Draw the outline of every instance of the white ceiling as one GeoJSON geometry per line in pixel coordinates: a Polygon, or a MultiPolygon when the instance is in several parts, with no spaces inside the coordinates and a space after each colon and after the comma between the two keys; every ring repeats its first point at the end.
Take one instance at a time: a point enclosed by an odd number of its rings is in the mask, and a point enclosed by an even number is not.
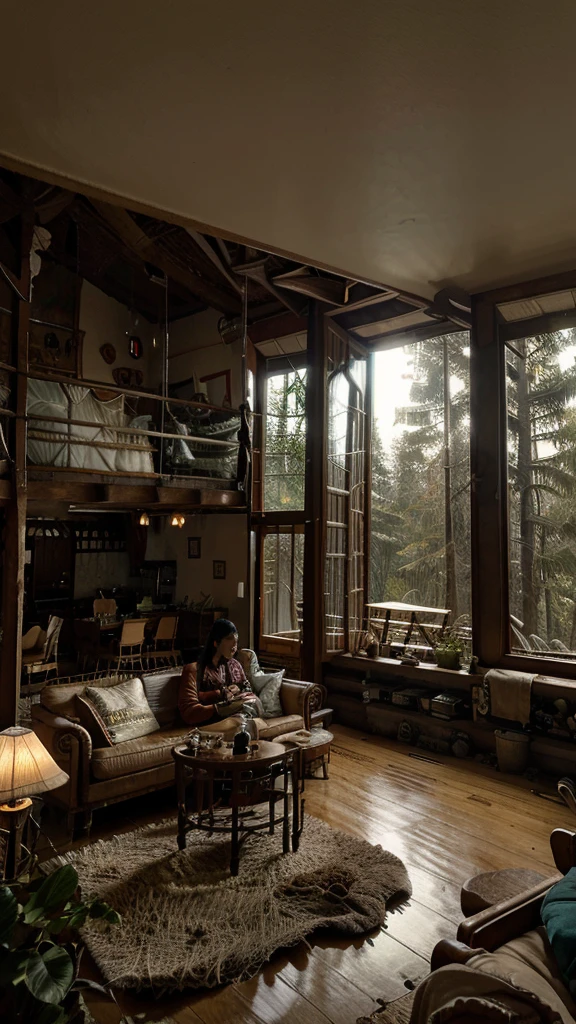
{"type": "Polygon", "coordinates": [[[57,4],[4,5],[0,74],[0,151],[6,156],[212,226],[350,273],[354,276],[428,295],[450,281],[476,289],[576,266],[576,59],[576,5],[570,0],[359,0],[293,0],[288,4],[271,4],[269,0],[195,2],[188,0],[103,0],[90,8],[71,0],[57,0],[57,4]]]}

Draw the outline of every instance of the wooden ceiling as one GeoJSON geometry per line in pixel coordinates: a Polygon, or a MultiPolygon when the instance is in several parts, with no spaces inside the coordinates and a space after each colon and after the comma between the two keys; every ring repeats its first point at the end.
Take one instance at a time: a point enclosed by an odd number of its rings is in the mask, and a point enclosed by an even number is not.
{"type": "Polygon", "coordinates": [[[33,203],[36,222],[48,230],[51,237],[41,259],[60,263],[153,324],[164,320],[166,308],[171,322],[212,306],[233,323],[241,318],[245,288],[250,335],[255,344],[302,330],[311,298],[321,301],[334,320],[367,347],[379,346],[393,337],[412,335],[423,337],[469,323],[469,299],[463,292],[439,293],[432,304],[418,297],[361,283],[247,246],[206,235],[55,186],[0,169],[0,259],[9,267],[11,242],[10,223],[28,204],[33,203]]]}

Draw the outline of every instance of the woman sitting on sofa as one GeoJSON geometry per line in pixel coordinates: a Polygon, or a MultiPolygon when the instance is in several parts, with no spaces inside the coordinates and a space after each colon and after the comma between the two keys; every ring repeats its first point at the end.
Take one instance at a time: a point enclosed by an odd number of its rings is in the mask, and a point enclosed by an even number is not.
{"type": "Polygon", "coordinates": [[[197,663],[184,666],[180,683],[178,704],[181,717],[185,723],[196,726],[210,724],[240,714],[256,718],[263,713],[259,699],[253,692],[240,663],[234,656],[238,645],[238,633],[235,625],[227,619],[217,619],[213,625],[208,636],[205,647],[197,663]]]}

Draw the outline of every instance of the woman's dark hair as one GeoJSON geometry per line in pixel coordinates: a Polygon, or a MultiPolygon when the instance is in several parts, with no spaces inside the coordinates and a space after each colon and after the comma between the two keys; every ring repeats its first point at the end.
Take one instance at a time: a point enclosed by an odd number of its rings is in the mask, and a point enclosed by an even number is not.
{"type": "Polygon", "coordinates": [[[238,633],[237,628],[234,623],[227,619],[221,618],[215,621],[210,630],[203,650],[198,659],[197,666],[197,685],[202,683],[206,667],[211,663],[214,655],[215,649],[222,640],[229,636],[238,633]]]}

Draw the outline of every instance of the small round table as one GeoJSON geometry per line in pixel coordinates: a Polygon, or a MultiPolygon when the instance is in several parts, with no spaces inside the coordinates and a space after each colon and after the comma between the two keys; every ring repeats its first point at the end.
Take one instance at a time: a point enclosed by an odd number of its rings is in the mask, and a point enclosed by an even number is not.
{"type": "Polygon", "coordinates": [[[530,869],[513,868],[481,873],[467,880],[463,885],[461,891],[461,905],[462,911],[467,918],[495,904],[528,890],[540,882],[545,880],[545,876],[540,873],[530,869]]]}
{"type": "Polygon", "coordinates": [[[231,745],[194,754],[185,744],[172,749],[176,767],[176,781],[178,800],[178,844],[180,851],[186,847],[186,835],[193,830],[230,834],[231,838],[230,872],[234,876],[238,874],[240,845],[249,835],[262,831],[274,834],[276,826],[282,825],[283,853],[289,853],[291,840],[292,850],[297,851],[302,828],[303,804],[301,798],[302,760],[300,748],[287,748],[282,744],[260,740],[255,748],[246,754],[234,755],[231,745]],[[252,807],[256,804],[266,804],[267,813],[263,820],[247,821],[241,809],[252,807]],[[221,814],[216,792],[223,786],[228,790],[225,813],[221,814]],[[278,802],[282,805],[280,815],[275,814],[278,802]]]}
{"type": "Polygon", "coordinates": [[[312,728],[310,742],[301,748],[302,754],[303,770],[303,774],[307,777],[313,778],[317,770],[321,767],[324,779],[328,779],[328,766],[330,762],[330,752],[331,744],[334,738],[332,733],[322,728],[312,728]]]}

